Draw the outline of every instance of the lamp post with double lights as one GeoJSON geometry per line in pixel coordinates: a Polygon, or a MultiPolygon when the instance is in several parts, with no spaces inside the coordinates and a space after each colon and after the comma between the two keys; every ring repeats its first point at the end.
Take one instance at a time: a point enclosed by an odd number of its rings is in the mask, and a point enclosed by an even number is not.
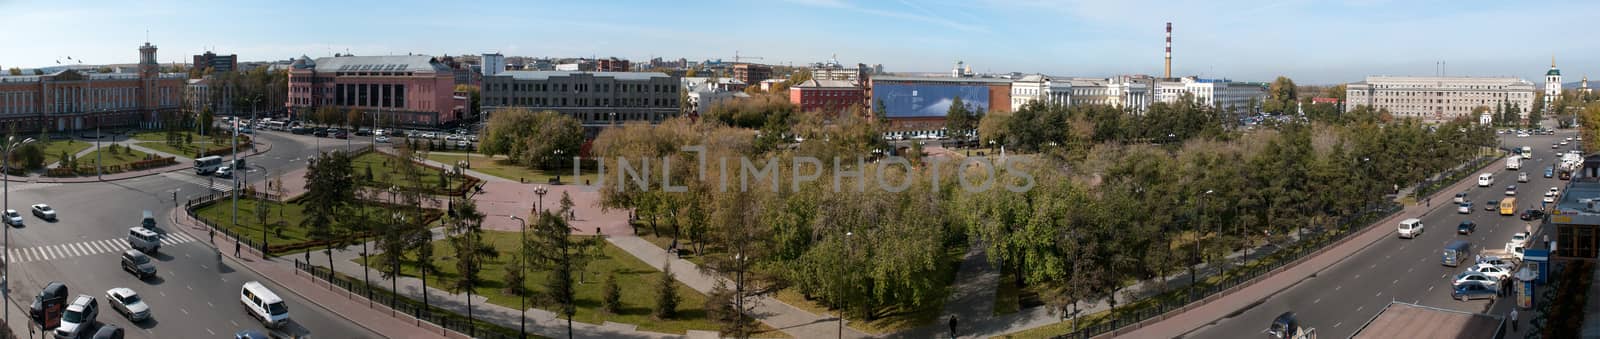
{"type": "MultiPolygon", "coordinates": [[[[36,140],[31,138],[26,138],[22,140],[16,140],[16,136],[11,135],[6,137],[3,147],[4,158],[3,163],[4,167],[0,169],[0,176],[4,176],[4,182],[3,186],[4,194],[4,209],[9,212],[9,160],[14,151],[17,147],[29,144],[36,140]]],[[[11,246],[9,240],[9,230],[13,227],[6,224],[4,236],[5,248],[8,250],[5,256],[4,260],[0,260],[0,267],[4,268],[3,280],[0,280],[0,294],[5,299],[4,312],[4,318],[6,322],[10,323],[9,314],[10,307],[9,288],[9,259],[11,246]]]]}
{"type": "Polygon", "coordinates": [[[542,219],[542,214],[544,210],[542,206],[542,200],[544,196],[548,193],[548,189],[543,185],[540,185],[535,188],[533,192],[538,196],[538,204],[534,215],[539,215],[542,219]]]}

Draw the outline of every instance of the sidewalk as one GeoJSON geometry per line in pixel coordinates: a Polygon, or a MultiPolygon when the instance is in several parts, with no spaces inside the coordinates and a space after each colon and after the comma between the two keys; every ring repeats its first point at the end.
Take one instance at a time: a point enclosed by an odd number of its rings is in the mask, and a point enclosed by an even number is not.
{"type": "MultiPolygon", "coordinates": [[[[1209,323],[1250,306],[1292,286],[1310,275],[1318,273],[1390,235],[1395,229],[1385,226],[1394,224],[1402,219],[1422,215],[1430,210],[1441,206],[1412,205],[1386,219],[1375,222],[1359,233],[1346,238],[1341,242],[1324,248],[1317,253],[1309,255],[1300,262],[1265,275],[1252,282],[1241,285],[1232,292],[1224,292],[1198,304],[1148,321],[1139,328],[1109,333],[1115,336],[1134,338],[1169,338],[1184,335],[1209,323]]],[[[1445,189],[1437,191],[1434,195],[1451,194],[1465,190],[1474,184],[1469,175],[1445,189]]],[[[1504,161],[1493,161],[1482,171],[1495,172],[1503,170],[1504,161]]]]}

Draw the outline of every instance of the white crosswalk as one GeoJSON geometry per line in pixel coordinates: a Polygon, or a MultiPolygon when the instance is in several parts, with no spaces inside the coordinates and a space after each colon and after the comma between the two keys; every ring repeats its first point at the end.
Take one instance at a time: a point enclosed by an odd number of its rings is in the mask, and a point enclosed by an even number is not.
{"type": "Polygon", "coordinates": [[[163,174],[163,176],[198,185],[207,187],[211,190],[223,193],[229,192],[233,190],[233,179],[215,178],[210,178],[193,174],[193,172],[181,172],[176,172],[163,174]]]}
{"type": "MultiPolygon", "coordinates": [[[[20,263],[42,261],[107,253],[119,253],[131,248],[126,239],[109,239],[74,243],[13,249],[7,250],[7,257],[10,263],[20,263]]],[[[183,233],[168,233],[163,236],[161,243],[165,246],[174,245],[196,241],[197,239],[183,233]]]]}

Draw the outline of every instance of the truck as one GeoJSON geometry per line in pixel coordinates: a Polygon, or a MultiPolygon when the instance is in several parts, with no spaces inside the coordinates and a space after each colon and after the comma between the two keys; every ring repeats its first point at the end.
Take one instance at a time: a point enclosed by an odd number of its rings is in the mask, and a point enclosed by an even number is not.
{"type": "Polygon", "coordinates": [[[1505,168],[1508,170],[1515,171],[1520,170],[1520,166],[1522,162],[1523,157],[1520,155],[1511,155],[1506,158],[1505,168]]]}
{"type": "Polygon", "coordinates": [[[1573,173],[1579,170],[1582,166],[1583,160],[1581,155],[1576,153],[1567,153],[1562,155],[1557,171],[1561,180],[1568,180],[1572,177],[1573,173]]]}

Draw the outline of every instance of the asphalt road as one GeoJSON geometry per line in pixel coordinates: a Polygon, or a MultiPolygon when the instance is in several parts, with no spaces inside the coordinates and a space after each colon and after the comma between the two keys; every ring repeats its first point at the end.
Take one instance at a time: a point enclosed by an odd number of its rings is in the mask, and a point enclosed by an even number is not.
{"type": "MultiPolygon", "coordinates": [[[[1452,240],[1465,239],[1472,243],[1475,251],[1487,248],[1501,248],[1514,233],[1522,231],[1525,222],[1514,216],[1501,216],[1497,213],[1484,210],[1483,203],[1504,198],[1506,185],[1516,184],[1519,211],[1538,206],[1543,193],[1551,187],[1564,187],[1565,181],[1543,177],[1544,167],[1555,162],[1554,154],[1571,148],[1552,150],[1550,144],[1575,135],[1573,131],[1561,131],[1553,136],[1534,136],[1519,138],[1513,135],[1501,135],[1503,144],[1514,147],[1531,146],[1534,150],[1534,160],[1524,162],[1521,172],[1529,173],[1529,183],[1516,183],[1517,171],[1503,170],[1495,173],[1495,182],[1487,187],[1474,187],[1467,192],[1474,204],[1471,214],[1459,214],[1450,199],[1456,192],[1444,192],[1430,204],[1434,207],[1421,219],[1426,226],[1424,234],[1415,239],[1403,239],[1393,236],[1382,239],[1354,255],[1242,312],[1230,315],[1190,333],[1187,338],[1239,338],[1258,337],[1276,316],[1287,311],[1296,312],[1303,325],[1316,329],[1318,336],[1333,338],[1349,337],[1393,300],[1443,308],[1502,315],[1509,312],[1513,302],[1512,298],[1502,298],[1492,304],[1489,300],[1459,301],[1452,299],[1450,277],[1467,268],[1441,266],[1442,247],[1452,240]],[[1470,219],[1478,223],[1477,232],[1467,235],[1458,235],[1455,228],[1461,221],[1470,219]]],[[[1394,225],[1377,225],[1391,232],[1396,232],[1394,225]]]]}
{"type": "MultiPolygon", "coordinates": [[[[207,193],[210,180],[186,170],[108,183],[60,184],[11,183],[10,207],[24,213],[27,227],[11,228],[10,241],[15,262],[10,273],[12,307],[10,318],[13,329],[26,335],[26,307],[42,286],[52,281],[66,282],[72,294],[89,294],[99,299],[102,310],[98,317],[100,324],[114,324],[127,330],[130,338],[194,338],[227,336],[243,328],[265,329],[238,303],[240,285],[248,281],[261,281],[287,301],[292,317],[288,333],[325,338],[369,338],[378,336],[301,298],[253,272],[227,264],[204,240],[173,231],[154,258],[159,275],[142,281],[120,269],[118,256],[126,247],[127,228],[137,225],[142,211],[154,211],[164,232],[177,191],[179,201],[207,193]],[[114,287],[132,287],[152,308],[152,319],[135,325],[109,308],[103,292],[114,287]],[[48,222],[29,215],[26,206],[42,202],[57,208],[60,221],[48,222]]],[[[258,183],[273,171],[287,172],[302,166],[317,150],[315,137],[262,132],[259,138],[275,143],[270,152],[250,160],[242,178],[258,183]]],[[[324,150],[345,145],[345,141],[323,138],[324,150]]],[[[215,187],[227,188],[226,179],[217,179],[215,187]]]]}

